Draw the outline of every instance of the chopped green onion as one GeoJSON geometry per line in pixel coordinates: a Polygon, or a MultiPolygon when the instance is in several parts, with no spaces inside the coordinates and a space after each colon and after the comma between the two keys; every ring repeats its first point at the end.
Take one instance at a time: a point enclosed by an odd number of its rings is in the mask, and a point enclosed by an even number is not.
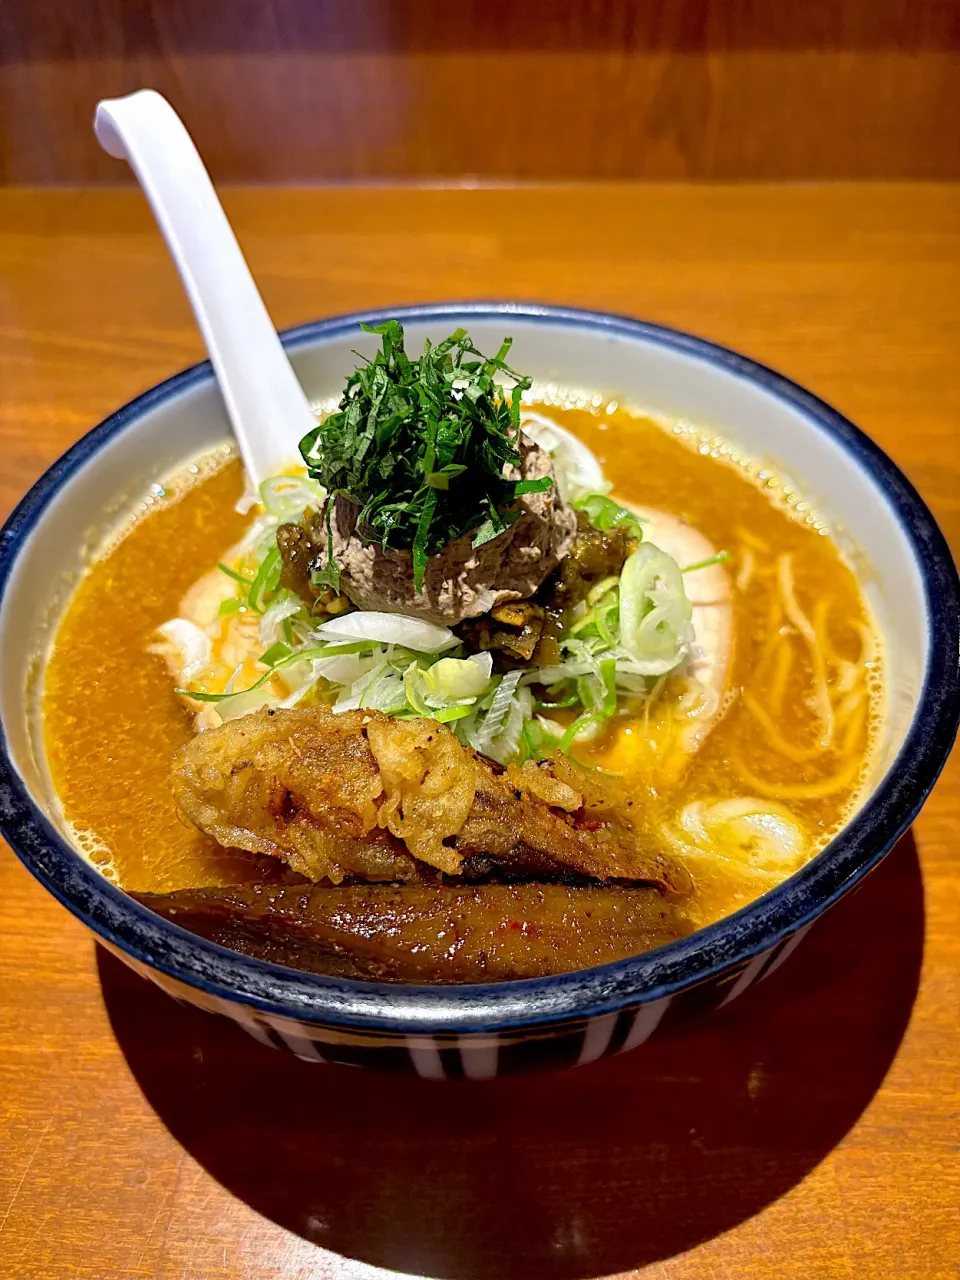
{"type": "Polygon", "coordinates": [[[275,475],[264,480],[259,487],[260,500],[266,511],[280,521],[299,520],[308,507],[320,508],[326,496],[325,490],[313,480],[302,476],[282,475],[275,475]]]}
{"type": "Polygon", "coordinates": [[[409,665],[403,675],[404,690],[407,702],[418,715],[424,718],[433,718],[433,709],[426,702],[422,669],[414,662],[409,665]]]}
{"type": "Polygon", "coordinates": [[[580,731],[597,722],[597,718],[593,713],[585,712],[568,726],[558,744],[558,750],[564,753],[568,753],[580,731]]]}
{"type": "Polygon", "coordinates": [[[369,641],[352,641],[340,643],[320,645],[301,650],[295,650],[291,656],[291,660],[311,660],[345,654],[360,653],[373,647],[369,641]]]}
{"type": "Polygon", "coordinates": [[[492,661],[488,653],[485,664],[479,660],[444,657],[430,665],[424,672],[425,683],[428,690],[452,700],[475,699],[485,693],[489,685],[492,661]]]}
{"type": "Polygon", "coordinates": [[[546,734],[541,724],[534,721],[528,721],[524,724],[521,734],[521,762],[528,759],[537,760],[543,759],[548,753],[544,749],[546,734]]]}
{"type": "Polygon", "coordinates": [[[240,694],[254,691],[266,682],[273,673],[269,671],[246,689],[222,694],[201,692],[177,687],[174,692],[195,701],[207,703],[216,703],[240,694]]]}
{"type": "Polygon", "coordinates": [[[624,525],[632,535],[638,539],[642,539],[642,519],[629,509],[602,494],[590,494],[583,497],[578,497],[573,500],[573,505],[584,512],[595,529],[606,532],[624,525]]]}
{"type": "Polygon", "coordinates": [[[681,569],[682,574],[692,572],[726,562],[730,557],[730,553],[724,550],[711,557],[687,566],[681,569]]]}
{"type": "Polygon", "coordinates": [[[623,779],[626,775],[608,770],[600,766],[586,764],[586,763],[574,756],[569,756],[570,761],[577,766],[586,771],[598,773],[614,779],[623,779]]]}
{"type": "Polygon", "coordinates": [[[461,705],[442,709],[432,710],[431,717],[442,723],[448,723],[466,717],[473,713],[474,707],[461,705]]]}
{"type": "Polygon", "coordinates": [[[573,691],[568,696],[561,700],[557,701],[538,701],[536,705],[538,710],[554,710],[570,708],[577,705],[580,700],[577,693],[573,691]]]}
{"type": "Polygon", "coordinates": [[[604,607],[597,607],[595,618],[595,623],[599,636],[609,648],[615,648],[619,641],[619,591],[611,599],[610,603],[604,607]]]}
{"type": "Polygon", "coordinates": [[[183,696],[202,702],[219,702],[243,693],[249,693],[260,687],[280,669],[297,663],[347,653],[355,653],[371,647],[366,643],[359,642],[345,645],[322,645],[294,651],[274,662],[270,669],[250,686],[243,690],[234,690],[228,693],[204,693],[176,687],[175,692],[183,696]]]}
{"type": "Polygon", "coordinates": [[[290,656],[291,652],[290,646],[282,642],[278,641],[267,649],[261,656],[259,661],[271,667],[275,666],[280,659],[290,656]]]}
{"type": "Polygon", "coordinates": [[[619,577],[615,575],[604,578],[589,589],[587,593],[586,599],[588,606],[596,606],[609,593],[618,588],[619,584],[619,577]]]}
{"type": "Polygon", "coordinates": [[[244,600],[236,596],[229,597],[221,602],[218,611],[218,616],[223,617],[239,611],[244,607],[244,600]]]}
{"type": "Polygon", "coordinates": [[[251,584],[251,578],[229,567],[222,562],[218,562],[217,568],[229,577],[241,583],[246,587],[249,588],[251,584]]]}
{"type": "Polygon", "coordinates": [[[616,685],[616,660],[611,657],[600,661],[599,667],[604,689],[604,693],[599,713],[602,718],[608,719],[615,713],[617,700],[616,685]]]}
{"type": "Polygon", "coordinates": [[[260,565],[255,577],[250,585],[249,598],[249,606],[257,612],[264,612],[259,602],[262,595],[273,590],[279,582],[282,566],[280,552],[278,546],[273,546],[268,551],[260,565]]]}

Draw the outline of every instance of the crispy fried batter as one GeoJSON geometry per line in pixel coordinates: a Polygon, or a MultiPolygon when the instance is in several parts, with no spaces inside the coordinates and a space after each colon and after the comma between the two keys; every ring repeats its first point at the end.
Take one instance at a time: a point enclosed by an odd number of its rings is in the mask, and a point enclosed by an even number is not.
{"type": "Polygon", "coordinates": [[[640,849],[628,817],[607,780],[559,756],[548,762],[501,768],[462,745],[447,728],[430,720],[397,721],[375,712],[350,712],[340,715],[318,708],[258,712],[204,733],[176,752],[172,780],[177,803],[187,818],[225,846],[270,853],[310,879],[340,881],[346,876],[403,882],[431,879],[429,868],[470,879],[535,877],[554,880],[596,880],[655,884],[666,891],[685,892],[690,879],[678,862],[640,849]]]}
{"type": "Polygon", "coordinates": [[[484,861],[511,866],[519,873],[540,879],[581,877],[604,882],[650,883],[677,894],[687,892],[691,886],[689,875],[679,861],[642,848],[621,795],[616,794],[616,781],[579,765],[558,753],[548,760],[509,766],[500,776],[484,761],[472,809],[458,836],[457,845],[468,861],[468,872],[484,861]]]}
{"type": "Polygon", "coordinates": [[[417,868],[401,842],[377,826],[382,785],[358,716],[321,716],[325,732],[312,731],[318,722],[312,712],[294,710],[274,713],[262,711],[205,732],[175,753],[172,784],[177,805],[188,819],[224,846],[271,854],[311,880],[329,879],[337,884],[347,875],[376,881],[416,880],[417,868]]]}

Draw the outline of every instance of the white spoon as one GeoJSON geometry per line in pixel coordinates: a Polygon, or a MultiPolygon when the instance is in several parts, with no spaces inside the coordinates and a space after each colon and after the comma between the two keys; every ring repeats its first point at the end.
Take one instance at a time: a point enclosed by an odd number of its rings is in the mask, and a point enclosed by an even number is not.
{"type": "Polygon", "coordinates": [[[93,124],[100,145],[111,155],[128,161],[145,193],[176,264],[208,350],[248,474],[256,485],[298,457],[298,441],[316,425],[316,418],[288,360],[198,152],[179,117],[165,99],[153,90],[141,90],[123,98],[99,102],[93,124]]]}

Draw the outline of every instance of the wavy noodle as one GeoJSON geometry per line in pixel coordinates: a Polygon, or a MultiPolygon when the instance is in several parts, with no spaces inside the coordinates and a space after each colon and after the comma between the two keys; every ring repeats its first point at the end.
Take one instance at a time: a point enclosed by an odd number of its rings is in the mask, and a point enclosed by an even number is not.
{"type": "Polygon", "coordinates": [[[835,709],[837,727],[841,728],[860,705],[865,697],[865,691],[861,688],[847,693],[835,709]]]}
{"type": "Polygon", "coordinates": [[[756,566],[756,561],[753,551],[748,548],[741,556],[741,565],[735,581],[736,590],[741,593],[746,591],[752,580],[756,566]]]}
{"type": "Polygon", "coordinates": [[[781,642],[776,650],[777,662],[770,685],[766,692],[766,699],[775,714],[780,714],[787,683],[794,664],[794,652],[791,640],[788,636],[781,638],[781,642]]]}
{"type": "Polygon", "coordinates": [[[865,696],[861,696],[856,711],[852,714],[844,732],[842,747],[843,752],[850,752],[863,731],[866,724],[868,711],[865,696]]]}
{"type": "Polygon", "coordinates": [[[826,750],[819,743],[806,749],[791,744],[782,735],[771,717],[750,693],[743,691],[741,695],[743,703],[761,726],[774,750],[793,762],[800,763],[821,757],[826,750]]]}
{"type": "Polygon", "coordinates": [[[794,589],[791,555],[784,554],[777,558],[777,569],[778,583],[785,613],[793,626],[807,643],[810,649],[813,668],[814,688],[812,703],[822,723],[823,731],[820,741],[825,748],[831,745],[835,727],[833,706],[828,685],[825,657],[819,644],[814,627],[797,602],[794,589]]]}
{"type": "Polygon", "coordinates": [[[814,632],[828,662],[833,666],[837,667],[846,661],[837,654],[830,638],[828,618],[833,603],[829,597],[818,599],[814,607],[812,621],[814,632]]]}
{"type": "Polygon", "coordinates": [[[777,572],[781,598],[785,612],[792,625],[812,647],[816,645],[816,636],[813,626],[797,602],[794,589],[792,566],[792,555],[784,554],[777,558],[777,572]]]}
{"type": "Polygon", "coordinates": [[[746,528],[741,527],[737,529],[737,535],[747,546],[760,553],[764,557],[769,558],[771,551],[771,547],[769,542],[755,534],[754,532],[746,528]]]}
{"type": "Polygon", "coordinates": [[[860,664],[839,658],[838,670],[840,674],[836,684],[837,694],[848,694],[853,691],[860,682],[863,670],[860,664]]]}
{"type": "MultiPolygon", "coordinates": [[[[865,686],[866,669],[874,651],[875,640],[871,629],[859,624],[861,651],[856,662],[837,653],[829,632],[830,598],[818,600],[810,618],[798,603],[794,585],[792,558],[785,554],[777,558],[778,603],[790,624],[810,650],[814,689],[811,703],[820,721],[821,733],[817,743],[807,748],[787,741],[774,718],[781,714],[784,694],[794,660],[791,641],[777,633],[776,666],[762,702],[744,691],[743,703],[763,733],[770,750],[799,765],[835,753],[844,756],[852,754],[865,729],[868,712],[868,692],[865,686]]],[[[763,796],[815,799],[831,795],[853,784],[863,765],[853,760],[830,777],[808,783],[766,783],[751,772],[741,759],[736,762],[737,772],[763,796]]],[[[760,662],[765,668],[770,661],[768,656],[760,662]]]]}
{"type": "Polygon", "coordinates": [[[778,592],[770,592],[768,599],[768,614],[765,625],[766,638],[756,660],[754,676],[757,681],[762,680],[783,638],[780,631],[780,624],[783,617],[783,606],[778,592]]]}
{"type": "Polygon", "coordinates": [[[720,700],[719,705],[715,714],[714,727],[720,724],[726,717],[742,692],[741,690],[735,687],[728,687],[720,700]]]}
{"type": "Polygon", "coordinates": [[[826,660],[838,674],[836,689],[838,693],[846,694],[855,688],[860,679],[868,646],[872,647],[872,636],[868,641],[865,636],[866,629],[858,626],[857,629],[860,640],[860,653],[855,661],[843,657],[837,652],[830,637],[829,622],[829,614],[833,603],[829,597],[818,601],[814,609],[813,624],[817,641],[826,660]]]}

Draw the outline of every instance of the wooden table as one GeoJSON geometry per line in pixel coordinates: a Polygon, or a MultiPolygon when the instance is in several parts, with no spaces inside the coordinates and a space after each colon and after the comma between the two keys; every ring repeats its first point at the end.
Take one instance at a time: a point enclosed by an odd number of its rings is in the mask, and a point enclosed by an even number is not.
{"type": "MultiPolygon", "coordinates": [[[[188,1280],[368,1278],[383,1268],[429,1276],[569,1279],[615,1273],[678,1278],[948,1280],[960,1266],[960,870],[956,853],[960,773],[952,763],[912,832],[864,887],[825,920],[791,964],[735,1005],[668,1042],[564,1075],[462,1086],[392,1079],[286,1060],[209,1017],[181,1008],[98,952],[87,932],[40,890],[9,853],[0,858],[0,1275],[31,1280],[188,1280]]],[[[585,186],[547,189],[228,191],[226,203],[276,321],[283,326],[331,312],[425,299],[514,297],[606,307],[693,330],[741,349],[807,384],[867,428],[918,484],[955,546],[960,546],[960,325],[960,189],[940,186],[714,187],[585,186]]],[[[174,272],[137,194],[103,190],[0,193],[0,502],[5,510],[64,447],[119,403],[202,354],[174,272]]]]}

